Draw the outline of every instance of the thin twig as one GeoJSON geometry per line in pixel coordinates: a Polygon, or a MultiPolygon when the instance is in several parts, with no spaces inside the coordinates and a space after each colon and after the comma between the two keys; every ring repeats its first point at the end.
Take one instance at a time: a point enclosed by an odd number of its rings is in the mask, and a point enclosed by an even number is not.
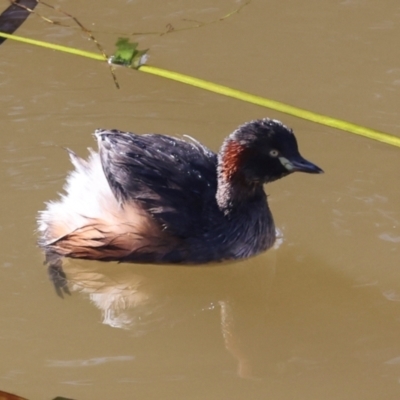
{"type": "Polygon", "coordinates": [[[133,35],[131,36],[138,35],[157,35],[162,36],[170,33],[177,32],[194,29],[199,28],[216,23],[221,22],[229,18],[238,13],[245,7],[250,4],[252,0],[247,0],[237,8],[225,15],[221,17],[214,20],[208,22],[204,22],[188,19],[183,19],[183,21],[196,23],[196,25],[188,27],[176,28],[170,23],[167,24],[165,30],[161,32],[160,31],[156,32],[134,32],[129,35],[133,35]]]}
{"type": "MultiPolygon", "coordinates": [[[[60,8],[56,8],[53,6],[40,0],[37,0],[38,3],[48,7],[58,12],[63,14],[68,17],[72,19],[81,29],[89,38],[90,40],[94,42],[96,46],[107,61],[108,57],[103,47],[97,40],[93,35],[91,31],[88,29],[74,16],[60,8]]],[[[113,65],[109,64],[110,71],[113,79],[114,83],[119,90],[120,87],[115,73],[115,69],[113,65]]]]}
{"type": "MultiPolygon", "coordinates": [[[[35,10],[32,9],[24,5],[17,2],[17,0],[9,0],[11,4],[12,4],[18,7],[27,11],[32,14],[34,14],[42,19],[47,22],[51,24],[63,26],[67,26],[58,21],[54,21],[42,15],[35,10]]],[[[40,3],[38,2],[40,1],[36,0],[37,3],[40,3]]]]}
{"type": "MultiPolygon", "coordinates": [[[[60,13],[73,20],[76,25],[81,29],[96,46],[106,61],[108,57],[104,49],[101,45],[93,35],[91,31],[86,28],[77,18],[65,11],[61,9],[40,0],[36,0],[38,4],[40,4],[60,13]]],[[[55,25],[59,25],[68,27],[72,27],[58,21],[54,21],[40,14],[36,11],[31,9],[16,2],[16,0],[9,0],[14,4],[19,7],[24,9],[29,12],[36,15],[42,19],[47,22],[55,25]]],[[[109,64],[110,72],[112,76],[115,86],[119,89],[120,87],[115,74],[115,69],[113,65],[109,64]]]]}

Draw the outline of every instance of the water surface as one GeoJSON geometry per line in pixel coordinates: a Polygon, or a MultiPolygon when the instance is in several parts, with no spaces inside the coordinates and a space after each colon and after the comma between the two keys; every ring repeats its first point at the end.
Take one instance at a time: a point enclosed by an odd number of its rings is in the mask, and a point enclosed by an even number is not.
{"type": "MultiPolygon", "coordinates": [[[[0,151],[1,250],[0,257],[0,388],[36,400],[62,395],[80,400],[98,398],[141,399],[242,399],[246,398],[303,399],[398,399],[400,394],[400,262],[399,149],[142,73],[117,69],[120,90],[115,89],[107,66],[94,61],[8,41],[1,46],[0,92],[2,132],[0,151]],[[70,168],[64,145],[85,156],[87,147],[95,145],[91,134],[97,127],[126,129],[141,133],[191,134],[216,151],[225,136],[244,121],[267,116],[280,119],[295,130],[303,155],[321,166],[327,173],[320,176],[295,175],[266,187],[277,225],[285,234],[282,246],[251,260],[218,267],[193,268],[66,262],[72,295],[61,300],[48,282],[42,254],[36,246],[35,217],[45,201],[56,197],[70,168]]],[[[398,98],[400,81],[398,49],[400,7],[397,1],[275,1],[263,2],[254,0],[241,12],[219,23],[165,35],[137,35],[142,47],[150,47],[150,63],[394,134],[400,135],[398,98]]],[[[132,32],[163,31],[168,23],[177,28],[190,25],[184,19],[212,22],[238,6],[234,1],[207,2],[189,1],[137,1],[113,2],[54,2],[81,19],[110,53],[118,36],[132,32]]],[[[17,34],[96,51],[79,29],[50,25],[32,15],[17,34]]],[[[42,8],[42,13],[56,19],[58,13],[42,8]]]]}

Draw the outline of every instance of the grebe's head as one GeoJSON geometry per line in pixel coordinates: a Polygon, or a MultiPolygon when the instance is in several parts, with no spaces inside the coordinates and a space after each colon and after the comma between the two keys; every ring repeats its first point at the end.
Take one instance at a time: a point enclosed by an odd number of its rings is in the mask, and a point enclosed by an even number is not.
{"type": "Polygon", "coordinates": [[[219,155],[218,173],[227,182],[235,182],[250,185],[257,183],[267,183],[281,178],[293,172],[297,171],[316,174],[324,172],[319,167],[303,158],[299,153],[297,142],[292,130],[287,127],[279,121],[266,118],[249,122],[238,127],[224,142],[219,155]]]}

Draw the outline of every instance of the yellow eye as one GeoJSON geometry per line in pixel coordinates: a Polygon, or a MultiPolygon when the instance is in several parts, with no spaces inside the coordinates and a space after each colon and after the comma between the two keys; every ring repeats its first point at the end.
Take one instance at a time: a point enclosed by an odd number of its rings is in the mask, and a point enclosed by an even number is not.
{"type": "Polygon", "coordinates": [[[275,157],[277,157],[279,154],[280,153],[276,150],[272,150],[269,152],[270,156],[275,157]]]}

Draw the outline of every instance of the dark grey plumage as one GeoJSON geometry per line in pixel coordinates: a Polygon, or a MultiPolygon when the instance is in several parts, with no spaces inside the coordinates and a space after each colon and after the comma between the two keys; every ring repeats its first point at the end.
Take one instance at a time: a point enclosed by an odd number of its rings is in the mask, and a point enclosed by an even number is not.
{"type": "Polygon", "coordinates": [[[113,130],[97,130],[95,134],[99,145],[99,155],[92,152],[88,161],[84,161],[71,152],[71,159],[77,169],[67,178],[66,193],[59,202],[49,203],[47,209],[39,215],[39,230],[42,235],[42,245],[48,254],[57,254],[69,257],[137,262],[164,263],[202,263],[249,257],[267,249],[273,245],[275,238],[275,227],[262,185],[297,171],[320,173],[321,169],[301,157],[298,151],[297,142],[291,130],[277,120],[265,119],[250,122],[241,126],[225,140],[218,155],[193,139],[185,140],[158,134],[139,135],[113,130]]]}
{"type": "Polygon", "coordinates": [[[138,135],[117,131],[97,130],[96,135],[98,139],[100,148],[100,155],[104,172],[114,194],[122,204],[129,199],[136,201],[162,225],[164,230],[179,237],[200,234],[208,224],[211,215],[219,211],[214,197],[217,189],[217,178],[216,171],[217,155],[200,143],[191,139],[187,141],[168,136],[155,134],[138,135]]]}

